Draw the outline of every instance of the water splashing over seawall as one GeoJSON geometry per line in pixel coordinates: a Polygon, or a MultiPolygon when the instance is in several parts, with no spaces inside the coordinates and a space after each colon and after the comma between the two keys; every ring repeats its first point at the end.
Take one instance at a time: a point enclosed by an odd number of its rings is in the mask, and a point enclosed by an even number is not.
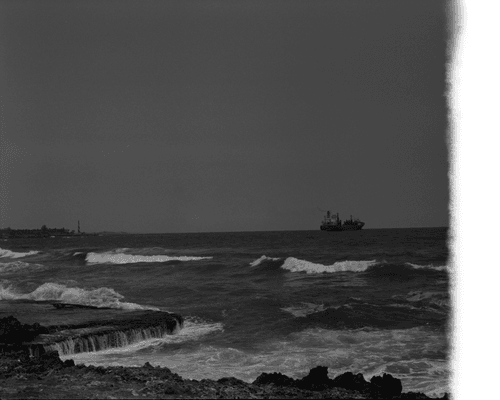
{"type": "Polygon", "coordinates": [[[86,352],[93,352],[115,348],[125,347],[132,344],[151,339],[164,337],[166,335],[176,334],[181,328],[181,324],[179,322],[173,329],[163,324],[155,326],[140,328],[133,328],[117,330],[114,329],[108,330],[107,327],[92,332],[86,333],[84,328],[79,332],[76,330],[58,332],[58,336],[54,344],[44,345],[45,350],[57,350],[60,355],[68,355],[86,352]]]}
{"type": "Polygon", "coordinates": [[[114,348],[124,347],[141,341],[160,338],[178,333],[184,326],[184,318],[177,314],[162,311],[150,310],[129,310],[106,308],[101,308],[47,301],[24,300],[9,300],[1,302],[2,314],[12,315],[24,324],[40,323],[47,330],[28,342],[23,342],[22,346],[32,355],[39,355],[49,351],[57,350],[60,356],[88,352],[92,352],[114,348]]]}

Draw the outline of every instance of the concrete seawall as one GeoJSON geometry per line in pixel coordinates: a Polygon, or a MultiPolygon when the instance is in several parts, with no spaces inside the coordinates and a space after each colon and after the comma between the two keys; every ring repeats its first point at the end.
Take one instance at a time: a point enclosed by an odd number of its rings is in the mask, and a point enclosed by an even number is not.
{"type": "MultiPolygon", "coordinates": [[[[50,301],[14,300],[0,301],[0,319],[9,316],[13,316],[23,324],[31,324],[38,323],[47,329],[47,333],[40,334],[31,341],[22,343],[22,347],[33,356],[38,356],[48,350],[57,350],[62,355],[96,351],[112,348],[123,347],[140,341],[176,333],[183,327],[183,319],[180,315],[166,312],[149,310],[129,310],[72,305],[50,301]]],[[[9,351],[13,345],[0,343],[0,352],[9,351]]]]}

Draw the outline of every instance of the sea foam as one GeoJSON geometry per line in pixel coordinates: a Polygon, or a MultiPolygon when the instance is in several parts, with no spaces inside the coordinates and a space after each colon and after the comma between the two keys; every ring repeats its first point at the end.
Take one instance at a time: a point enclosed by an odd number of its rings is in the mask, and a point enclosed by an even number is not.
{"type": "Polygon", "coordinates": [[[92,264],[118,264],[162,262],[177,261],[196,261],[206,259],[211,259],[212,257],[179,256],[157,255],[136,255],[123,253],[111,252],[97,253],[91,252],[87,254],[86,259],[87,263],[92,264]]]}
{"type": "Polygon", "coordinates": [[[254,267],[260,265],[263,261],[267,260],[276,261],[280,259],[281,258],[276,258],[268,257],[264,255],[257,259],[250,263],[251,264],[249,265],[254,267]]]}
{"type": "Polygon", "coordinates": [[[38,301],[49,300],[60,301],[66,303],[92,306],[100,308],[111,308],[133,310],[139,310],[143,309],[154,310],[159,310],[155,307],[143,306],[134,303],[122,302],[124,296],[118,293],[111,288],[103,287],[92,289],[85,289],[77,287],[69,287],[60,283],[47,282],[36,288],[33,292],[24,294],[20,293],[11,286],[0,284],[0,300],[11,300],[26,299],[38,301]]]}
{"type": "Polygon", "coordinates": [[[309,274],[314,273],[324,273],[347,272],[362,272],[367,270],[371,266],[377,263],[375,260],[367,261],[340,261],[330,265],[317,264],[305,260],[301,260],[293,257],[288,257],[285,261],[281,268],[294,272],[305,272],[309,274]]]}
{"type": "Polygon", "coordinates": [[[0,257],[19,258],[37,254],[40,252],[38,251],[18,252],[10,251],[12,250],[4,249],[0,248],[0,257]]]}
{"type": "Polygon", "coordinates": [[[432,265],[434,264],[425,265],[421,265],[410,263],[405,263],[415,269],[429,269],[439,271],[448,271],[448,267],[447,265],[437,266],[432,265]]]}

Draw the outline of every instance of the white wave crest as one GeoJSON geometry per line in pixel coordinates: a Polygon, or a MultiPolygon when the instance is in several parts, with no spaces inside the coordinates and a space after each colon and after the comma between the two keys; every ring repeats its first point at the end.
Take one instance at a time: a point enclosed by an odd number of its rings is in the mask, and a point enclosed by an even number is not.
{"type": "Polygon", "coordinates": [[[250,266],[254,266],[252,267],[259,265],[264,261],[267,260],[276,261],[280,259],[281,258],[276,258],[268,257],[264,255],[250,263],[250,266]]]}
{"type": "Polygon", "coordinates": [[[33,255],[39,253],[39,251],[18,252],[10,251],[12,250],[4,249],[0,248],[0,257],[19,258],[28,256],[33,255]]]}
{"type": "Polygon", "coordinates": [[[340,261],[330,265],[317,264],[305,260],[301,260],[293,257],[288,257],[285,261],[281,268],[294,272],[319,273],[351,272],[361,272],[366,271],[369,266],[376,264],[376,260],[366,261],[340,261]]]}
{"type": "Polygon", "coordinates": [[[421,265],[409,263],[405,263],[415,269],[430,269],[440,271],[448,271],[448,267],[447,265],[439,266],[434,266],[433,264],[427,265],[421,265]]]}
{"type": "Polygon", "coordinates": [[[22,298],[20,294],[16,293],[16,291],[12,289],[10,285],[2,283],[1,285],[0,283],[0,300],[14,300],[22,298]]]}
{"type": "Polygon", "coordinates": [[[93,289],[86,289],[75,287],[69,287],[65,285],[51,282],[46,282],[32,292],[26,294],[20,293],[10,286],[4,286],[0,284],[0,300],[7,300],[28,299],[37,301],[50,300],[60,301],[65,303],[92,306],[100,308],[111,308],[133,310],[149,309],[150,310],[159,310],[155,307],[142,306],[134,303],[122,302],[123,296],[110,288],[104,287],[93,289]]]}
{"type": "Polygon", "coordinates": [[[206,259],[211,259],[212,257],[177,256],[157,255],[153,255],[149,256],[110,252],[98,253],[91,252],[87,254],[86,259],[87,262],[93,264],[123,264],[134,263],[149,262],[147,263],[156,262],[181,261],[194,261],[206,259]]]}

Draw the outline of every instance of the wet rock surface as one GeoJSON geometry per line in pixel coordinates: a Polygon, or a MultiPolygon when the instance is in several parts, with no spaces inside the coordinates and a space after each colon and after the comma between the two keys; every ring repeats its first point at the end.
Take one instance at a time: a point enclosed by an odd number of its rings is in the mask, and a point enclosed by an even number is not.
{"type": "Polygon", "coordinates": [[[106,326],[111,326],[121,328],[126,327],[130,327],[135,325],[139,327],[149,324],[156,324],[160,318],[162,321],[167,316],[171,316],[173,325],[177,322],[183,322],[183,317],[177,314],[145,309],[146,310],[130,310],[115,308],[101,308],[88,306],[72,305],[55,301],[13,300],[2,300],[0,303],[0,319],[10,316],[15,316],[17,320],[24,324],[39,324],[48,328],[50,333],[56,333],[66,329],[102,328],[106,326]]]}
{"type": "MultiPolygon", "coordinates": [[[[331,380],[328,375],[328,367],[318,366],[310,370],[309,374],[300,379],[294,379],[280,373],[263,373],[251,384],[232,377],[225,377],[216,381],[208,379],[198,380],[184,379],[167,368],[155,367],[148,363],[141,367],[100,367],[77,365],[71,360],[62,361],[57,351],[48,351],[38,356],[33,356],[25,349],[4,346],[0,358],[0,399],[27,398],[105,398],[109,399],[124,398],[273,398],[388,399],[429,399],[426,395],[419,393],[402,393],[401,381],[388,374],[376,377],[367,382],[361,374],[344,373],[331,380]]],[[[0,340],[17,340],[13,333],[24,327],[14,318],[0,320],[0,340]]],[[[44,331],[43,326],[25,326],[30,336],[33,332],[44,331]]]]}

